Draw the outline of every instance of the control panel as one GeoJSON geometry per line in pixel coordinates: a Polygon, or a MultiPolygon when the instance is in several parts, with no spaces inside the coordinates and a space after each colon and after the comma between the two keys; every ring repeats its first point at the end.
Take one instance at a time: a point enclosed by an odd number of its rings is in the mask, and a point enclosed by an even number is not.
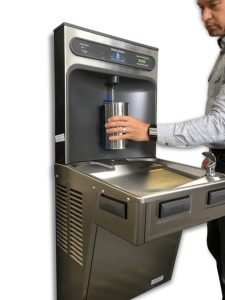
{"type": "Polygon", "coordinates": [[[128,51],[124,49],[114,47],[78,38],[72,38],[70,42],[70,48],[72,52],[76,55],[91,58],[105,61],[113,63],[121,64],[151,71],[155,68],[155,59],[151,56],[146,55],[134,52],[128,51]]]}

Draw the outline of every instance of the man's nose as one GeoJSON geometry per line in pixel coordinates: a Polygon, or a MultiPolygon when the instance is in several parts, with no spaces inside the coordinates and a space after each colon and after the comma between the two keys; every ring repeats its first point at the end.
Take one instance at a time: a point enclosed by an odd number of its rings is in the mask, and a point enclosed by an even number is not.
{"type": "Polygon", "coordinates": [[[202,14],[202,20],[204,23],[208,21],[208,20],[212,18],[212,14],[210,9],[209,8],[205,8],[202,14]]]}

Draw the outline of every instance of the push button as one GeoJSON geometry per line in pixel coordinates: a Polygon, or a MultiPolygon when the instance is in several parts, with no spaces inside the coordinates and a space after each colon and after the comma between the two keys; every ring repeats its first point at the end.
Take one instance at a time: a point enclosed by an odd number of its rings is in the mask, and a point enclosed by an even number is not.
{"type": "Polygon", "coordinates": [[[160,203],[159,208],[159,218],[163,218],[175,215],[180,214],[184,212],[188,212],[190,209],[190,198],[188,197],[184,197],[186,198],[175,199],[177,200],[172,200],[165,202],[160,203]]]}
{"type": "Polygon", "coordinates": [[[109,198],[104,196],[100,196],[99,201],[100,209],[104,210],[121,218],[126,219],[127,219],[127,204],[125,203],[120,202],[116,200],[112,199],[109,198]]]}
{"type": "Polygon", "coordinates": [[[213,191],[209,192],[208,199],[208,205],[211,205],[223,202],[225,202],[225,189],[220,189],[222,190],[213,191]]]}

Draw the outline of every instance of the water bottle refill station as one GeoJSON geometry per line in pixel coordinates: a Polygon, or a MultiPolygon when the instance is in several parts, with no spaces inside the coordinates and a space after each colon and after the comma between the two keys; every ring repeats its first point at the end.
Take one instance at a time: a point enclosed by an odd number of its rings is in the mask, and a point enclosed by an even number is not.
{"type": "Polygon", "coordinates": [[[54,30],[55,70],[55,170],[57,265],[57,300],[129,300],[166,282],[171,279],[182,230],[225,215],[225,175],[213,172],[216,164],[214,156],[209,153],[204,154],[211,160],[207,171],[201,169],[156,158],[156,142],[136,142],[131,140],[115,144],[109,142],[104,126],[107,115],[127,114],[149,123],[156,124],[158,49],[64,23],[54,30]]]}

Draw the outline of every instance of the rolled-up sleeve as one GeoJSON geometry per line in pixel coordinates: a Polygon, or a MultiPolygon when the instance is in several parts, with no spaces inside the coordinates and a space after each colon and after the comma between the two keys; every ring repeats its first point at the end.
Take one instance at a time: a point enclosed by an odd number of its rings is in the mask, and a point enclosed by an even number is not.
{"type": "Polygon", "coordinates": [[[158,124],[157,128],[158,134],[158,143],[164,145],[175,147],[195,147],[200,145],[204,145],[210,148],[221,148],[225,149],[225,85],[223,85],[210,110],[209,114],[203,117],[179,123],[167,124],[158,124]]]}

